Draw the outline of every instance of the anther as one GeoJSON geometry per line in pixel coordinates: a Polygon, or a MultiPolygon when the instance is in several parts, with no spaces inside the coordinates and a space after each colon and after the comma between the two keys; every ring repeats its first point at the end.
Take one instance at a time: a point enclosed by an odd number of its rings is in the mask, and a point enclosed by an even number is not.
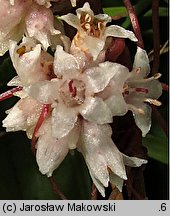
{"type": "Polygon", "coordinates": [[[157,106],[161,106],[163,104],[161,102],[155,99],[152,99],[148,98],[144,100],[144,101],[154,105],[157,106]]]}

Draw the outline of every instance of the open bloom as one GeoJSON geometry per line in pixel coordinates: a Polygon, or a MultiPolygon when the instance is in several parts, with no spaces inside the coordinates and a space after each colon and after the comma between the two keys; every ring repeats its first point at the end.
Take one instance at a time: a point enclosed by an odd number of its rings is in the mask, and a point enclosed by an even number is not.
{"type": "MultiPolygon", "coordinates": [[[[18,75],[11,80],[8,84],[10,86],[26,86],[34,83],[38,81],[43,80],[50,79],[52,75],[52,63],[53,57],[47,53],[41,50],[41,45],[36,45],[32,39],[28,38],[24,38],[22,43],[18,46],[16,42],[12,41],[10,43],[10,53],[12,61],[18,75]]],[[[3,127],[6,127],[6,131],[11,131],[26,130],[29,138],[31,138],[33,131],[39,117],[43,105],[33,98],[29,96],[24,91],[20,91],[15,95],[21,98],[14,106],[14,107],[9,110],[7,117],[3,121],[3,127]]]]}
{"type": "Polygon", "coordinates": [[[55,35],[60,33],[58,30],[54,29],[54,18],[52,13],[51,10],[45,7],[35,3],[30,0],[25,1],[21,0],[15,0],[13,5],[10,1],[5,0],[1,0],[0,3],[1,4],[0,11],[1,20],[0,23],[0,55],[2,55],[8,50],[9,46],[9,40],[11,40],[20,41],[24,33],[29,37],[33,37],[43,44],[44,49],[47,49],[48,46],[51,45],[50,37],[51,35],[55,35]]]}
{"type": "Polygon", "coordinates": [[[17,85],[21,86],[26,86],[41,80],[50,80],[53,75],[53,56],[42,50],[41,51],[41,46],[40,44],[36,44],[34,40],[30,38],[24,37],[22,43],[18,46],[16,41],[10,41],[9,50],[10,56],[14,67],[18,75],[18,76],[13,78],[9,84],[11,86],[17,86],[17,85]]]}
{"type": "Polygon", "coordinates": [[[59,139],[53,138],[52,127],[52,121],[51,116],[45,120],[40,129],[37,135],[39,137],[36,146],[37,150],[36,157],[40,172],[50,177],[55,169],[59,166],[68,153],[69,149],[77,148],[83,155],[89,170],[91,176],[94,183],[101,194],[105,197],[105,192],[104,187],[108,187],[109,182],[114,183],[121,192],[122,189],[123,181],[127,179],[125,168],[125,165],[133,167],[137,167],[148,162],[146,160],[133,157],[129,157],[121,153],[117,148],[113,142],[111,138],[112,131],[110,126],[107,124],[102,125],[82,120],[79,120],[73,129],[65,136],[59,139]]]}
{"type": "Polygon", "coordinates": [[[120,64],[108,62],[100,63],[98,66],[89,68],[84,70],[80,69],[75,57],[70,54],[66,53],[61,46],[57,46],[55,54],[54,65],[54,73],[58,77],[50,81],[44,81],[36,83],[25,88],[24,89],[30,96],[36,99],[40,102],[44,104],[49,104],[53,107],[52,116],[52,132],[54,137],[59,138],[66,136],[74,126],[78,120],[78,116],[81,115],[85,119],[89,121],[98,123],[100,124],[111,123],[113,115],[107,105],[100,96],[97,95],[98,93],[103,91],[109,83],[111,79],[116,80],[120,78],[117,74],[128,74],[128,69],[120,64]]]}
{"type": "Polygon", "coordinates": [[[1,0],[0,3],[0,18],[1,16],[0,25],[0,55],[3,55],[8,49],[9,44],[9,39],[15,40],[19,41],[21,39],[24,32],[24,28],[22,20],[23,20],[28,9],[31,3],[31,1],[30,0],[26,1],[20,0],[15,0],[15,4],[11,6],[11,2],[7,0],[1,0]]]}
{"type": "Polygon", "coordinates": [[[113,25],[106,27],[106,24],[111,21],[111,17],[105,14],[94,15],[93,11],[90,8],[90,6],[88,2],[86,2],[83,7],[76,10],[77,14],[77,16],[73,14],[70,13],[66,15],[61,16],[61,19],[68,23],[70,25],[77,29],[78,31],[76,35],[73,40],[71,50],[72,53],[76,52],[77,49],[86,53],[87,54],[92,56],[95,61],[100,52],[104,47],[106,40],[108,36],[124,38],[128,38],[132,40],[133,41],[138,41],[133,33],[133,32],[126,30],[123,28],[119,26],[115,25],[113,25]]]}
{"type": "Polygon", "coordinates": [[[77,123],[73,129],[65,136],[63,138],[57,139],[52,135],[52,131],[51,116],[49,116],[43,123],[39,130],[37,135],[38,139],[36,146],[37,151],[36,152],[36,158],[39,168],[39,169],[42,174],[46,174],[48,177],[52,176],[53,171],[59,166],[66,156],[69,150],[69,149],[73,149],[76,148],[79,136],[80,126],[79,122],[77,122],[77,123]]]}
{"type": "Polygon", "coordinates": [[[160,74],[158,73],[151,77],[147,77],[150,71],[149,60],[146,51],[138,47],[137,50],[134,61],[133,69],[132,72],[130,72],[128,77],[125,83],[123,96],[127,104],[127,108],[133,112],[134,118],[137,125],[141,130],[143,136],[147,136],[146,135],[150,129],[151,125],[151,107],[147,104],[149,103],[158,106],[162,105],[161,104],[157,99],[161,96],[162,92],[162,88],[161,83],[157,80],[160,76],[160,74]]]}
{"type": "Polygon", "coordinates": [[[89,170],[91,176],[94,183],[101,194],[105,197],[104,187],[108,187],[108,183],[110,182],[116,185],[121,192],[123,184],[123,181],[127,179],[125,168],[125,165],[133,167],[137,167],[143,164],[147,163],[147,160],[141,159],[134,157],[129,157],[121,153],[111,139],[112,131],[111,127],[107,124],[101,125],[91,122],[84,121],[81,130],[78,145],[78,149],[83,155],[89,170]]]}

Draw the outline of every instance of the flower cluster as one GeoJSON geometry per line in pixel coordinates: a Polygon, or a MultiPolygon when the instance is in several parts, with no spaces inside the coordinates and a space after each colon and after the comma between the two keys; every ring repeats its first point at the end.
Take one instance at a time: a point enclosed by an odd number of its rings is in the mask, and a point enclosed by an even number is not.
{"type": "MultiPolygon", "coordinates": [[[[71,13],[59,17],[60,21],[55,20],[50,7],[51,5],[50,0],[31,0],[25,1],[17,0],[13,1],[1,0],[0,13],[2,20],[0,23],[0,52],[2,56],[9,49],[10,56],[17,75],[7,84],[10,86],[20,86],[19,90],[13,94],[21,98],[8,113],[7,117],[3,121],[3,125],[7,131],[13,131],[22,130],[26,131],[29,138],[36,139],[36,157],[40,172],[50,177],[55,169],[59,166],[68,153],[69,149],[76,149],[83,154],[91,176],[94,183],[101,194],[105,196],[104,187],[108,186],[109,182],[114,183],[121,192],[123,181],[127,179],[125,166],[137,167],[148,162],[146,160],[127,156],[120,152],[112,140],[112,130],[109,124],[113,122],[113,116],[124,116],[130,109],[133,113],[136,124],[141,130],[143,136],[146,136],[151,126],[151,109],[148,103],[156,105],[160,105],[158,99],[162,92],[161,84],[158,80],[160,74],[147,78],[150,70],[148,57],[146,51],[137,46],[137,48],[132,71],[120,64],[106,61],[107,42],[109,37],[127,38],[134,42],[138,41],[137,40],[134,33],[116,25],[105,26],[112,19],[107,15],[103,14],[95,15],[91,9],[89,3],[86,2],[83,7],[76,10],[77,16],[71,13]],[[76,28],[77,32],[72,41],[64,35],[63,28],[61,24],[61,20],[76,28]],[[37,122],[42,113],[44,104],[50,108],[44,120],[37,130],[37,122]],[[54,56],[46,51],[50,45],[54,51],[54,56]],[[22,37],[22,43],[18,44],[22,37]]],[[[76,1],[72,1],[74,6],[76,1]]]]}

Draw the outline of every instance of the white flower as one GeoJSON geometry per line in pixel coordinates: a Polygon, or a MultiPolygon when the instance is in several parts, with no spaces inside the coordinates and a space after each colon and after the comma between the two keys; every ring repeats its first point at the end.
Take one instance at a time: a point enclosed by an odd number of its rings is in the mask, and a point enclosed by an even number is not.
{"type": "MultiPolygon", "coordinates": [[[[19,44],[18,46],[16,41],[10,41],[9,50],[10,55],[12,62],[21,82],[23,86],[28,85],[34,83],[41,80],[48,80],[52,77],[53,69],[53,57],[49,54],[46,52],[41,50],[41,46],[40,44],[36,44],[33,39],[25,37],[20,45],[19,44]]],[[[18,78],[15,77],[10,83],[10,85],[18,85],[18,78]],[[13,82],[16,81],[17,83],[13,82]]]]}
{"type": "Polygon", "coordinates": [[[113,115],[108,107],[101,97],[97,96],[97,93],[102,92],[106,87],[109,83],[111,79],[119,79],[117,73],[126,75],[128,73],[128,69],[120,64],[108,62],[100,63],[98,66],[89,68],[84,71],[80,69],[75,57],[70,54],[66,53],[61,46],[57,46],[55,55],[54,64],[54,73],[56,74],[57,78],[50,81],[43,81],[29,86],[24,89],[29,95],[36,99],[40,102],[44,104],[52,104],[53,109],[52,114],[52,132],[54,137],[59,139],[67,135],[77,122],[79,114],[85,119],[89,121],[98,123],[103,124],[112,122],[112,117],[113,115]]]}
{"type": "Polygon", "coordinates": [[[59,139],[53,138],[52,125],[52,120],[50,116],[48,119],[46,119],[40,128],[37,136],[39,137],[36,146],[37,150],[36,157],[40,172],[50,177],[55,169],[59,166],[66,156],[69,150],[77,147],[78,151],[80,151],[83,155],[89,170],[91,176],[94,183],[101,194],[105,197],[105,192],[104,187],[108,187],[108,182],[114,183],[121,192],[122,189],[123,181],[127,179],[125,168],[125,165],[133,167],[138,167],[148,162],[146,160],[133,157],[129,157],[121,153],[117,148],[113,142],[111,138],[112,131],[110,126],[108,124],[100,125],[95,123],[82,120],[79,120],[72,130],[65,136],[59,139]]]}
{"type": "Polygon", "coordinates": [[[30,0],[25,1],[21,0],[9,1],[5,0],[1,0],[0,3],[1,4],[0,9],[0,14],[1,18],[0,23],[0,55],[2,55],[8,50],[9,46],[9,40],[13,40],[18,42],[23,38],[21,37],[25,34],[29,37],[33,37],[43,44],[44,49],[47,49],[51,44],[51,35],[55,35],[60,33],[58,30],[54,29],[54,18],[52,13],[51,10],[43,6],[41,6],[35,3],[30,0]]]}
{"type": "Polygon", "coordinates": [[[34,0],[37,4],[46,6],[48,9],[51,5],[50,0],[34,0]]]}
{"type": "Polygon", "coordinates": [[[79,140],[78,145],[78,149],[83,155],[89,170],[91,176],[94,183],[101,194],[105,197],[104,187],[108,187],[108,183],[110,182],[116,185],[119,190],[122,191],[123,181],[127,179],[125,168],[125,165],[133,167],[137,167],[143,164],[147,163],[147,160],[141,159],[134,157],[129,157],[121,153],[113,142],[111,138],[112,130],[108,124],[100,125],[93,122],[89,122],[83,121],[79,140]]]}
{"type": "Polygon", "coordinates": [[[134,118],[137,125],[141,130],[142,131],[142,135],[145,136],[149,132],[151,125],[151,108],[147,103],[153,104],[160,107],[161,103],[160,102],[155,99],[157,99],[161,96],[162,92],[162,88],[161,83],[157,80],[160,76],[160,74],[155,74],[154,76],[147,78],[147,74],[148,75],[150,71],[149,60],[146,51],[138,47],[136,53],[132,72],[129,73],[129,76],[125,83],[123,96],[127,104],[127,108],[133,112],[134,118]]]}
{"type": "MultiPolygon", "coordinates": [[[[10,86],[26,86],[33,83],[43,80],[51,79],[51,76],[53,76],[53,66],[52,68],[53,57],[44,51],[41,50],[41,45],[39,44],[36,45],[32,39],[28,38],[24,38],[22,43],[18,47],[17,42],[13,41],[10,42],[10,46],[9,50],[14,67],[18,75],[11,80],[8,84],[10,86]]],[[[21,91],[14,94],[21,98],[14,106],[14,107],[10,109],[7,116],[3,121],[3,127],[6,127],[6,131],[15,131],[22,130],[27,131],[28,138],[31,138],[36,124],[42,109],[42,104],[33,98],[29,96],[26,92],[21,91]]]]}
{"type": "Polygon", "coordinates": [[[70,149],[72,149],[76,148],[77,140],[78,142],[80,127],[78,122],[73,129],[64,137],[60,139],[56,139],[56,138],[52,136],[52,129],[51,116],[47,119],[46,119],[40,128],[37,137],[39,137],[36,146],[37,149],[36,154],[36,158],[39,168],[39,169],[42,174],[46,174],[48,177],[52,176],[53,171],[57,168],[64,159],[70,149]]]}
{"type": "Polygon", "coordinates": [[[116,25],[112,25],[106,28],[106,24],[111,21],[111,17],[105,14],[94,15],[93,11],[90,8],[90,6],[88,2],[86,2],[83,7],[76,10],[77,14],[77,16],[73,14],[69,13],[69,14],[61,16],[61,19],[68,23],[70,25],[77,29],[78,31],[75,37],[74,37],[71,50],[74,52],[74,49],[77,48],[86,53],[92,55],[93,59],[96,60],[100,52],[104,47],[106,39],[109,36],[124,38],[128,38],[132,40],[133,41],[138,41],[133,33],[133,32],[126,30],[125,29],[121,27],[116,25]]]}
{"type": "Polygon", "coordinates": [[[38,4],[32,4],[25,18],[25,22],[26,34],[28,37],[32,37],[38,40],[43,46],[46,51],[51,44],[51,35],[61,34],[60,33],[60,31],[56,30],[54,27],[54,18],[51,10],[45,7],[37,5],[38,4]]]}
{"type": "Polygon", "coordinates": [[[18,41],[21,39],[24,32],[23,20],[26,13],[31,3],[31,1],[15,0],[15,4],[13,5],[10,4],[13,3],[8,1],[8,0],[1,0],[0,3],[0,18],[1,16],[0,25],[0,55],[3,55],[8,49],[9,44],[9,39],[15,40],[18,41]]]}
{"type": "Polygon", "coordinates": [[[26,131],[27,131],[27,135],[30,139],[32,137],[33,131],[34,128],[38,120],[39,116],[41,112],[42,106],[39,102],[32,98],[24,95],[24,97],[21,95],[25,94],[22,92],[21,94],[21,91],[19,96],[22,98],[14,105],[14,107],[10,109],[7,113],[8,114],[6,118],[2,121],[3,125],[3,127],[5,127],[7,132],[12,131],[12,132],[21,130],[26,131]]]}

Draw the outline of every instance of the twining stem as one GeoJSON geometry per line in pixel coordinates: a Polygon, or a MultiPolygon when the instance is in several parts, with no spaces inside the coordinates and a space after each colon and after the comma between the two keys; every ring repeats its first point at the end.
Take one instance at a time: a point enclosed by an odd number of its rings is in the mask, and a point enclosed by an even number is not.
{"type": "Polygon", "coordinates": [[[141,31],[140,29],[138,20],[134,9],[130,1],[131,0],[123,0],[125,6],[129,14],[129,15],[133,29],[136,36],[138,40],[137,45],[143,49],[144,47],[143,39],[142,38],[141,31]]]}
{"type": "Polygon", "coordinates": [[[14,93],[22,90],[22,87],[18,87],[20,86],[13,88],[1,94],[0,95],[0,101],[1,101],[5,100],[14,96],[14,93]]]}
{"type": "Polygon", "coordinates": [[[44,104],[42,108],[42,110],[36,125],[34,130],[32,139],[31,143],[32,151],[34,154],[35,156],[36,152],[36,148],[35,147],[37,139],[37,136],[36,136],[39,129],[45,119],[48,115],[50,110],[50,105],[46,104],[44,104]]]}
{"type": "Polygon", "coordinates": [[[48,177],[48,179],[50,183],[54,193],[55,193],[60,196],[61,199],[63,200],[67,200],[67,199],[63,193],[61,192],[57,186],[55,181],[53,177],[48,177]]]}
{"type": "Polygon", "coordinates": [[[97,189],[95,185],[94,184],[93,182],[92,187],[91,196],[91,200],[97,200],[97,189]]]}
{"type": "Polygon", "coordinates": [[[163,83],[161,83],[162,87],[163,90],[167,92],[169,92],[169,86],[167,84],[163,83]]]}
{"type": "Polygon", "coordinates": [[[153,35],[153,46],[154,54],[153,52],[154,57],[153,59],[152,74],[154,75],[159,69],[160,53],[160,43],[159,26],[159,0],[152,0],[152,19],[153,35]]]}

